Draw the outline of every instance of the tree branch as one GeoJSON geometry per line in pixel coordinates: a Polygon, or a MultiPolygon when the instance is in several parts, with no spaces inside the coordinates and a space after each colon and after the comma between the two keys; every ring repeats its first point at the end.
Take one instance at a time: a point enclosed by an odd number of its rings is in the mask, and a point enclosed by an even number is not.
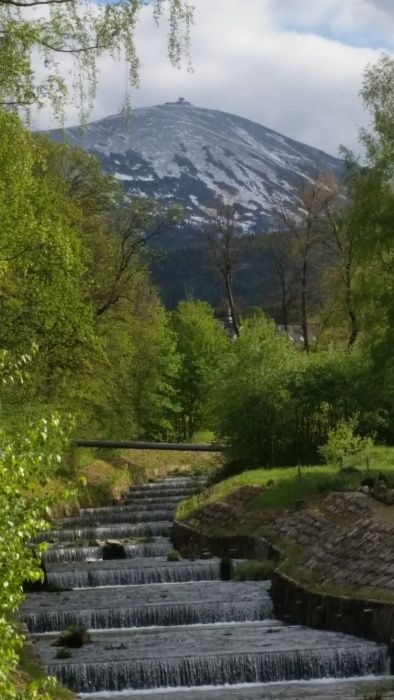
{"type": "Polygon", "coordinates": [[[9,5],[19,7],[28,7],[40,5],[61,4],[65,4],[70,3],[74,0],[32,0],[27,2],[23,2],[23,0],[0,0],[0,5],[9,5]]]}

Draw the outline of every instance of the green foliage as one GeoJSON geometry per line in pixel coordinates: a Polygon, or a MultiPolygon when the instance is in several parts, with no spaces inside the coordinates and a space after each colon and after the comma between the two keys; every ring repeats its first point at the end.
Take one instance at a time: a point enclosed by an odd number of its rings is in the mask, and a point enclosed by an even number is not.
{"type": "Polygon", "coordinates": [[[61,631],[61,632],[54,645],[57,646],[71,648],[79,648],[86,644],[90,642],[90,637],[86,628],[80,625],[72,625],[61,631]]]}
{"type": "MultiPolygon", "coordinates": [[[[103,5],[81,0],[65,0],[55,3],[43,0],[0,0],[0,22],[2,29],[2,39],[0,47],[0,107],[5,106],[16,109],[19,105],[26,109],[33,104],[41,106],[49,101],[56,116],[62,118],[64,114],[64,106],[71,97],[78,106],[82,120],[86,119],[93,106],[98,79],[97,60],[106,53],[115,58],[125,55],[128,66],[128,82],[134,86],[138,84],[139,62],[134,41],[134,35],[141,8],[145,3],[141,0],[120,0],[114,3],[103,5]],[[67,55],[69,63],[66,71],[62,72],[59,58],[61,54],[67,55]],[[40,6],[41,12],[29,13],[23,12],[23,7],[40,6]],[[33,66],[32,59],[33,48],[38,62],[33,66]],[[73,89],[70,96],[70,81],[73,89]]],[[[183,55],[188,53],[190,26],[192,22],[192,8],[187,0],[153,0],[153,13],[157,23],[166,8],[169,15],[168,54],[172,65],[179,66],[183,55]]]]}
{"type": "Polygon", "coordinates": [[[181,560],[181,556],[178,550],[174,549],[171,549],[167,554],[167,561],[172,562],[180,561],[181,560]]]}
{"type": "Polygon", "coordinates": [[[148,316],[141,316],[139,341],[135,354],[133,367],[131,371],[134,383],[135,399],[135,409],[139,427],[139,432],[144,438],[160,440],[171,440],[175,435],[176,420],[180,410],[176,388],[176,382],[179,370],[180,361],[176,346],[175,335],[169,326],[167,315],[157,298],[151,298],[149,305],[142,301],[148,316]]]}
{"type": "MultiPolygon", "coordinates": [[[[56,402],[56,398],[62,394],[71,376],[87,366],[97,352],[98,342],[94,330],[91,306],[86,301],[85,264],[85,251],[74,225],[75,209],[40,173],[45,167],[42,155],[35,141],[16,117],[0,113],[0,241],[1,253],[0,276],[0,315],[1,321],[0,346],[12,352],[14,356],[21,356],[37,345],[41,349],[35,356],[32,368],[35,379],[29,385],[31,396],[38,390],[43,403],[56,402]]],[[[14,391],[10,401],[17,402],[18,392],[14,391]]]]}
{"type": "Polygon", "coordinates": [[[343,466],[348,459],[354,456],[360,456],[369,448],[373,447],[373,440],[369,437],[362,437],[356,433],[358,425],[357,417],[353,417],[346,420],[339,421],[335,427],[328,432],[328,436],[327,443],[319,448],[320,453],[327,462],[339,463],[343,466]]]}
{"type": "Polygon", "coordinates": [[[61,648],[56,652],[56,658],[59,659],[68,659],[72,657],[72,653],[67,649],[61,648]]]}
{"type": "Polygon", "coordinates": [[[234,579],[238,581],[251,581],[268,580],[276,567],[276,563],[272,560],[247,560],[249,561],[242,562],[236,565],[234,569],[234,579]]]}
{"type": "MultiPolygon", "coordinates": [[[[22,696],[13,684],[12,675],[15,670],[24,638],[16,629],[12,619],[23,598],[22,584],[25,580],[36,581],[42,579],[43,573],[40,567],[40,551],[45,550],[45,543],[35,548],[28,545],[40,531],[46,527],[46,518],[51,501],[45,494],[45,486],[50,478],[56,475],[61,467],[62,456],[68,435],[61,426],[59,417],[55,415],[48,420],[43,419],[36,425],[26,426],[24,433],[10,441],[3,426],[2,435],[2,450],[0,456],[0,568],[2,572],[2,585],[0,589],[0,647],[2,651],[0,662],[0,696],[6,700],[19,700],[22,696]]],[[[32,682],[23,692],[23,700],[33,700],[33,698],[47,698],[47,692],[53,685],[52,680],[44,683],[32,682]]],[[[6,375],[1,378],[11,383],[14,378],[12,371],[12,360],[8,359],[6,375]]],[[[19,361],[15,366],[18,373],[19,361]]]]}
{"type": "Polygon", "coordinates": [[[180,356],[180,368],[176,383],[181,411],[179,417],[179,433],[182,438],[191,439],[193,434],[202,427],[206,427],[208,396],[209,391],[214,382],[218,367],[223,362],[229,347],[230,343],[223,328],[215,318],[213,309],[206,302],[196,301],[185,301],[180,303],[171,316],[171,326],[176,335],[177,349],[180,356]]]}
{"type": "Polygon", "coordinates": [[[312,463],[319,458],[319,446],[326,442],[330,431],[341,421],[357,414],[360,436],[374,433],[381,439],[386,437],[389,420],[384,408],[371,410],[371,398],[366,391],[371,364],[357,348],[352,353],[330,350],[314,353],[302,353],[289,343],[285,337],[276,335],[273,322],[257,318],[245,322],[239,340],[233,344],[229,360],[221,369],[213,400],[217,421],[217,432],[221,438],[229,443],[229,455],[237,468],[243,465],[270,466],[301,462],[312,463]]]}
{"type": "Polygon", "coordinates": [[[232,352],[227,362],[223,366],[212,399],[218,422],[217,431],[221,437],[229,442],[230,455],[235,460],[257,465],[263,463],[270,464],[278,451],[278,443],[286,438],[289,402],[288,379],[293,365],[297,363],[298,356],[285,338],[276,336],[274,323],[265,319],[256,319],[245,321],[239,338],[232,346],[232,352]]]}
{"type": "MultiPolygon", "coordinates": [[[[264,468],[248,470],[236,475],[219,481],[211,487],[179,504],[175,519],[183,520],[207,504],[225,500],[231,494],[244,487],[259,487],[262,491],[248,504],[248,517],[246,526],[252,533],[254,528],[253,513],[269,513],[281,509],[295,508],[297,499],[302,498],[308,501],[322,494],[334,491],[345,491],[357,489],[364,477],[377,478],[382,472],[390,482],[393,476],[394,460],[394,448],[375,447],[366,450],[365,457],[369,456],[370,468],[368,472],[366,463],[360,460],[359,471],[339,470],[337,464],[309,466],[302,466],[300,476],[296,467],[268,469],[264,468]]],[[[235,522],[233,527],[239,530],[239,523],[235,522]]]]}

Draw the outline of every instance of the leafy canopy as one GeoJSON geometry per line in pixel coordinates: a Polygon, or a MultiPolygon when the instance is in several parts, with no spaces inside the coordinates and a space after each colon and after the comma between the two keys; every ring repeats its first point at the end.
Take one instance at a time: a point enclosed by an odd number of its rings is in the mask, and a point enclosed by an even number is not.
{"type": "MultiPolygon", "coordinates": [[[[134,37],[136,27],[141,9],[145,4],[143,0],[119,0],[109,4],[97,4],[90,0],[0,0],[0,107],[28,107],[33,104],[41,106],[49,100],[56,116],[61,118],[64,114],[64,108],[70,98],[78,105],[82,121],[86,119],[93,105],[98,81],[97,59],[107,53],[115,58],[127,57],[129,85],[138,85],[139,62],[134,37]],[[59,59],[61,55],[68,57],[66,71],[62,71],[59,59]],[[71,95],[66,73],[71,70],[72,77],[71,95]],[[32,61],[32,51],[39,57],[38,65],[32,61]]],[[[192,9],[189,0],[153,0],[152,11],[157,24],[165,10],[168,17],[168,55],[172,64],[179,67],[183,55],[188,54],[192,9]]]]}

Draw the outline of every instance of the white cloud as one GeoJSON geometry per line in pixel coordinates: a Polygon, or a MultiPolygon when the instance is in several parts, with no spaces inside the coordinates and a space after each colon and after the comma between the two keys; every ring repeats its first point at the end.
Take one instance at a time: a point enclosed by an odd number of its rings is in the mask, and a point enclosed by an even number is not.
{"type": "MultiPolygon", "coordinates": [[[[193,0],[196,7],[196,24],[193,30],[192,45],[193,74],[171,68],[166,57],[165,27],[157,31],[152,23],[150,7],[144,8],[136,36],[142,63],[141,90],[130,93],[133,106],[143,106],[165,102],[183,95],[198,106],[220,109],[252,119],[294,138],[336,154],[340,143],[357,148],[357,129],[367,123],[368,116],[364,113],[359,95],[363,71],[367,63],[377,60],[381,50],[373,47],[359,47],[322,35],[321,27],[327,27],[327,33],[353,33],[370,22],[371,35],[387,28],[394,11],[390,0],[309,0],[193,0]]],[[[100,118],[119,110],[125,95],[125,68],[109,59],[100,59],[101,76],[94,118],[100,118]]],[[[48,112],[43,112],[34,121],[42,127],[49,126],[48,112]]],[[[72,109],[68,111],[68,124],[77,122],[77,111],[72,109]]]]}

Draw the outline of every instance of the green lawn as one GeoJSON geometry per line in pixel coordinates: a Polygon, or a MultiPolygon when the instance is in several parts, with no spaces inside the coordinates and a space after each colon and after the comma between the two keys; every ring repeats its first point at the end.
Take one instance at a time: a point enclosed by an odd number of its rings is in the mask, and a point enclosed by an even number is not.
{"type": "Polygon", "coordinates": [[[187,517],[205,504],[223,500],[233,492],[242,487],[249,486],[265,488],[252,502],[250,506],[257,509],[280,509],[293,507],[300,498],[307,500],[319,494],[337,490],[351,490],[357,487],[364,476],[376,476],[380,472],[384,472],[394,487],[394,448],[380,447],[373,447],[368,451],[369,463],[369,471],[367,472],[366,460],[359,461],[355,460],[352,466],[360,470],[354,473],[346,470],[342,471],[337,465],[330,465],[302,466],[299,470],[295,467],[268,469],[259,469],[249,470],[220,482],[200,494],[182,502],[178,507],[177,518],[181,520],[187,517]]]}

